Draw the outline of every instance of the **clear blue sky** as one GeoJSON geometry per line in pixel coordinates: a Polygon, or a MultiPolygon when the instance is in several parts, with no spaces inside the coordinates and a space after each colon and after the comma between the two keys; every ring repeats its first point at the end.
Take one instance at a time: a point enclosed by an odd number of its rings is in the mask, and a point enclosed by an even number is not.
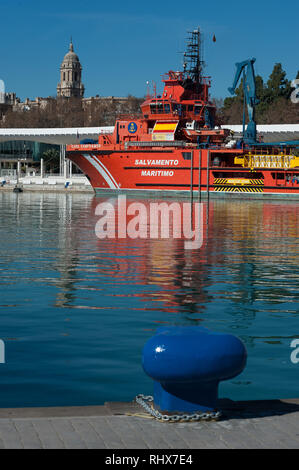
{"type": "Polygon", "coordinates": [[[72,35],[75,50],[83,66],[83,82],[85,86],[85,96],[103,95],[126,96],[130,93],[136,96],[145,96],[147,80],[157,82],[157,90],[161,92],[160,79],[164,71],[181,69],[183,52],[185,48],[186,32],[199,26],[204,34],[204,57],[206,64],[206,74],[212,76],[212,96],[219,98],[228,96],[227,88],[232,84],[235,68],[235,62],[256,56],[256,73],[267,79],[277,61],[281,63],[289,79],[294,79],[299,68],[299,1],[257,1],[196,0],[148,1],[55,0],[46,2],[34,0],[0,0],[1,24],[0,32],[1,46],[0,78],[5,81],[6,91],[14,91],[21,99],[56,95],[56,87],[59,80],[59,67],[68,47],[72,35]],[[216,37],[216,43],[211,42],[214,33],[216,37]]]}

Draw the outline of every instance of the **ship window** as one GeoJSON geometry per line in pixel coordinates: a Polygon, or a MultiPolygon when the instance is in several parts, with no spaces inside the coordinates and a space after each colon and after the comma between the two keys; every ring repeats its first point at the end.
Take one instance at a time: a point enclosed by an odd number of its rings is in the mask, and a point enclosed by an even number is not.
{"type": "Polygon", "coordinates": [[[186,160],[191,160],[191,152],[182,152],[183,159],[186,160]]]}
{"type": "Polygon", "coordinates": [[[195,105],[194,109],[194,113],[197,115],[200,114],[200,106],[199,105],[195,105]]]}
{"type": "Polygon", "coordinates": [[[164,109],[165,113],[170,113],[170,106],[167,102],[164,106],[164,109]]]}
{"type": "Polygon", "coordinates": [[[161,102],[157,102],[159,103],[154,103],[150,104],[150,109],[152,114],[162,114],[163,112],[163,103],[161,102]]]}
{"type": "MultiPolygon", "coordinates": [[[[278,173],[276,174],[277,176],[277,180],[284,180],[284,175],[285,177],[284,173],[278,173]]],[[[275,179],[275,173],[271,173],[272,178],[275,179]]]]}
{"type": "Polygon", "coordinates": [[[163,104],[164,103],[161,102],[157,103],[157,111],[155,111],[159,114],[163,114],[163,104]]]}
{"type": "Polygon", "coordinates": [[[193,105],[188,105],[188,111],[191,111],[192,113],[193,109],[193,105]]]}

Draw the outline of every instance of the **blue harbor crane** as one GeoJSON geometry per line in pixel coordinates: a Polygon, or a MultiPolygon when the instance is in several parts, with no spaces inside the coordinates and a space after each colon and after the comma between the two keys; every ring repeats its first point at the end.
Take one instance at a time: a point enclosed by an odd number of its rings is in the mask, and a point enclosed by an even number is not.
{"type": "Polygon", "coordinates": [[[243,88],[244,96],[243,119],[243,142],[246,144],[256,144],[256,133],[255,110],[255,106],[259,101],[256,96],[256,85],[254,69],[253,65],[256,59],[252,58],[235,64],[237,69],[232,87],[228,88],[228,90],[233,96],[242,73],[243,75],[243,88]],[[245,103],[247,104],[247,108],[249,121],[246,130],[245,127],[245,103]]]}

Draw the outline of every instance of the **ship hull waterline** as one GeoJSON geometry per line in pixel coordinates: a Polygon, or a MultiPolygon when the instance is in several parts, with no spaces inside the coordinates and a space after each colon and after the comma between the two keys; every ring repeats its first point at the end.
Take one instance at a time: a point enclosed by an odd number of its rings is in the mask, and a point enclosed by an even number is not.
{"type": "Polygon", "coordinates": [[[299,200],[299,170],[295,169],[260,168],[252,170],[240,167],[220,167],[211,165],[209,151],[192,151],[192,160],[182,160],[182,151],[147,152],[143,150],[142,153],[117,151],[105,153],[93,152],[68,152],[68,157],[88,178],[97,196],[126,194],[130,196],[162,198],[210,198],[269,199],[299,200]]]}

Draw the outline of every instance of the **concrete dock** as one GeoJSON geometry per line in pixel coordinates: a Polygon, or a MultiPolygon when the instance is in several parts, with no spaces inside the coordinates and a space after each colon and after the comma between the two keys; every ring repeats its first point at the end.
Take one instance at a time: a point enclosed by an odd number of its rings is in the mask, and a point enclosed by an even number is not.
{"type": "Polygon", "coordinates": [[[169,449],[183,450],[187,449],[299,449],[299,399],[279,400],[236,402],[221,399],[219,406],[224,416],[218,421],[166,423],[147,416],[143,409],[136,403],[121,403],[109,402],[102,406],[30,408],[0,409],[0,448],[5,449],[169,449]]]}
{"type": "MultiPolygon", "coordinates": [[[[32,184],[22,185],[23,192],[37,192],[41,193],[46,192],[72,193],[89,193],[92,195],[95,193],[91,185],[77,184],[72,185],[66,188],[64,183],[59,182],[52,185],[32,184]]],[[[7,184],[0,188],[0,192],[12,192],[16,184],[7,184]]]]}

